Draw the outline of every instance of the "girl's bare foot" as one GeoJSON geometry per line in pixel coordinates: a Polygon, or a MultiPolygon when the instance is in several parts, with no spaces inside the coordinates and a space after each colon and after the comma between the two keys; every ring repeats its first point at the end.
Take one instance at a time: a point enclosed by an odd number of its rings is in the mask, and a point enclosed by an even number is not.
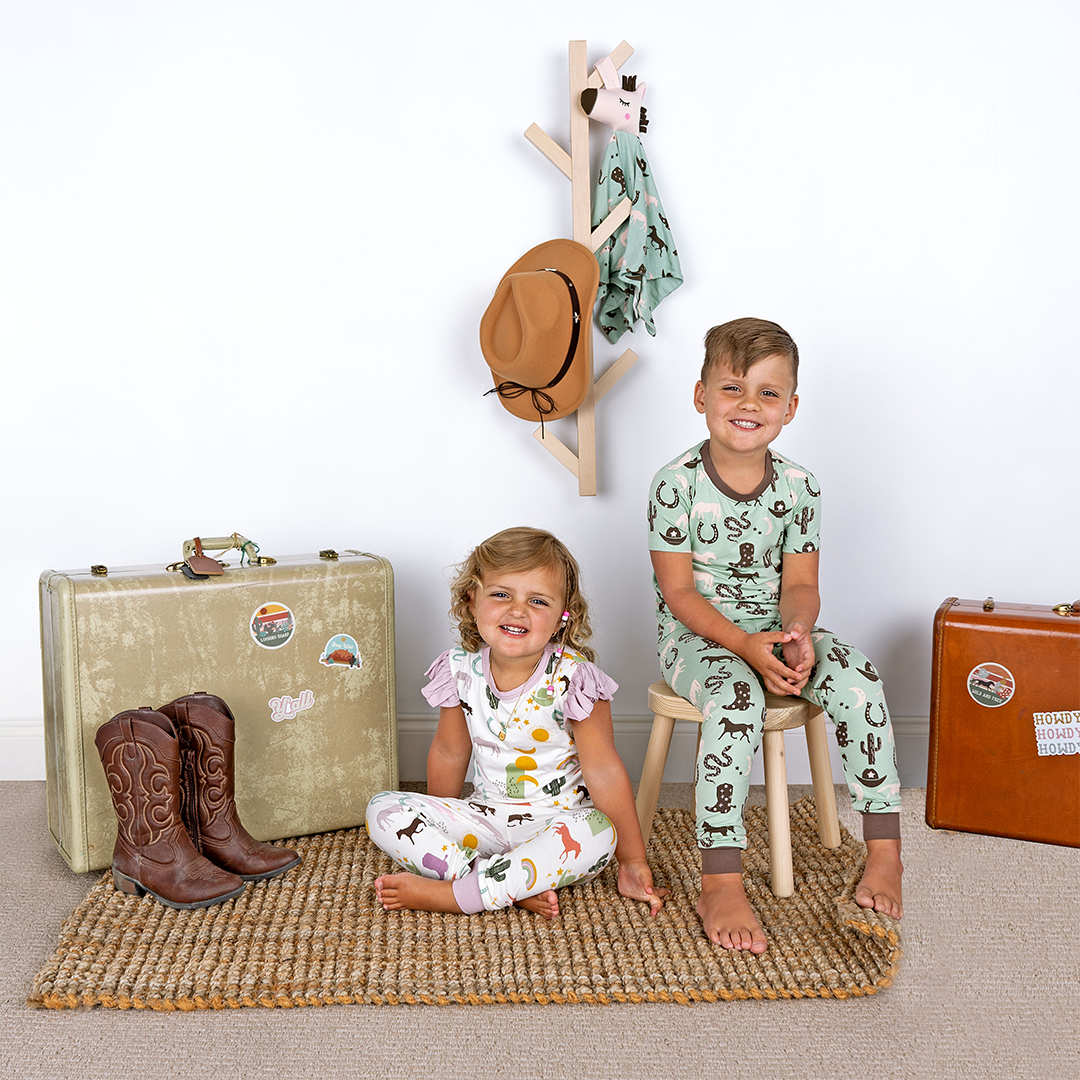
{"type": "Polygon", "coordinates": [[[554,890],[549,889],[543,893],[515,901],[515,905],[540,915],[549,920],[559,916],[559,908],[557,894],[554,890]]]}
{"type": "Polygon", "coordinates": [[[420,910],[453,913],[462,913],[453,893],[453,882],[436,880],[406,872],[390,875],[383,875],[375,880],[376,897],[385,910],[420,910]]]}
{"type": "Polygon", "coordinates": [[[725,948],[743,950],[758,954],[767,950],[767,941],[761,926],[746,897],[741,873],[703,874],[701,892],[697,907],[707,938],[725,948]]]}
{"type": "Polygon", "coordinates": [[[901,859],[901,841],[897,839],[872,839],[866,841],[867,859],[863,875],[856,889],[854,899],[858,905],[900,919],[903,913],[902,891],[901,885],[903,870],[901,859]]]}

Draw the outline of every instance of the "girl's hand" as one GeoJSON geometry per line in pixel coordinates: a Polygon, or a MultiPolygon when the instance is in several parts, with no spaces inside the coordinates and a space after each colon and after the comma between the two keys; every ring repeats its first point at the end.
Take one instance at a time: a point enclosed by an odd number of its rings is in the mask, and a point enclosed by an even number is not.
{"type": "Polygon", "coordinates": [[[670,890],[666,888],[654,889],[651,870],[645,859],[626,862],[620,862],[618,876],[618,891],[623,896],[648,903],[650,907],[650,915],[656,915],[663,907],[663,898],[669,894],[670,890]]]}
{"type": "MultiPolygon", "coordinates": [[[[732,650],[755,669],[761,675],[767,691],[775,695],[786,696],[797,695],[809,678],[809,666],[804,672],[788,666],[776,656],[773,650],[776,644],[782,645],[787,659],[787,646],[795,639],[790,632],[773,631],[748,634],[732,650]]],[[[813,653],[811,644],[810,651],[812,665],[813,653]]]]}

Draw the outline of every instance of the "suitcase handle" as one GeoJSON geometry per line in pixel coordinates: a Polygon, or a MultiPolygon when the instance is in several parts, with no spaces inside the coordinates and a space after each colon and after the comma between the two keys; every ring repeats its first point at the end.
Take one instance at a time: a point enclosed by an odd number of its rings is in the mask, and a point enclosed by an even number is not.
{"type": "MultiPolygon", "coordinates": [[[[238,533],[234,533],[229,536],[206,538],[196,537],[183,542],[183,558],[180,562],[169,564],[167,570],[180,570],[189,563],[192,557],[202,557],[203,550],[226,551],[235,548],[240,552],[240,565],[247,558],[250,565],[266,566],[275,564],[277,560],[271,557],[258,555],[260,546],[238,533]]],[[[224,563],[219,564],[224,567],[224,563]]]]}
{"type": "Polygon", "coordinates": [[[184,542],[183,549],[184,561],[187,561],[200,545],[203,550],[222,551],[227,551],[234,548],[240,552],[242,566],[245,555],[251,565],[273,565],[277,560],[267,556],[258,556],[259,546],[255,543],[238,533],[234,533],[229,536],[222,537],[202,538],[198,537],[184,542]]]}

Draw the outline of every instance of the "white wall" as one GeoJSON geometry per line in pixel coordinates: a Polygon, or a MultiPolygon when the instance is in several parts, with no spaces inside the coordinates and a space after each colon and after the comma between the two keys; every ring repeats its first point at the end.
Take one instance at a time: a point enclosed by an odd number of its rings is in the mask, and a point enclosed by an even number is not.
{"type": "Polygon", "coordinates": [[[800,413],[777,445],[815,471],[825,490],[822,622],[858,643],[881,667],[897,717],[928,715],[931,615],[947,594],[1053,604],[1079,595],[1080,510],[1073,473],[1080,397],[1080,217],[1077,210],[1080,7],[1053,0],[765,3],[624,0],[619,5],[466,3],[199,2],[169,5],[1,0],[0,9],[0,327],[4,527],[0,532],[0,721],[37,722],[41,717],[36,580],[41,569],[172,561],[188,536],[243,531],[270,553],[359,546],[389,556],[397,572],[398,706],[403,717],[430,716],[419,693],[425,664],[448,643],[446,569],[488,533],[518,522],[552,528],[579,554],[595,610],[602,664],[621,684],[616,717],[640,717],[656,669],[645,523],[646,490],[653,471],[704,433],[690,397],[707,328],[746,313],[777,319],[796,336],[803,358],[800,413]],[[598,408],[600,495],[580,499],[573,480],[492,397],[476,325],[501,274],[527,247],[569,232],[569,185],[521,135],[531,121],[567,142],[566,42],[584,37],[593,62],[625,37],[637,50],[625,69],[648,82],[648,151],[687,280],[657,311],[658,337],[640,332],[596,351],[601,368],[629,343],[642,360],[598,408]]]}

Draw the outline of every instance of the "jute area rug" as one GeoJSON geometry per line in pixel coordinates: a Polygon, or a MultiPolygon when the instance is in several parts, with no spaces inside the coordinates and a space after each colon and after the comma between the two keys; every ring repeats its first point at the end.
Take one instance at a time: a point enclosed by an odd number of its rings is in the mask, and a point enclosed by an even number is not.
{"type": "Polygon", "coordinates": [[[550,921],[516,908],[473,916],[383,911],[374,900],[373,880],[394,867],[359,828],[287,840],[304,855],[303,865],[275,880],[249,884],[242,896],[211,908],[183,912],[117,892],[108,872],[64,924],[55,953],[36,978],[27,1004],[51,1008],[103,1007],[181,1010],[345,1004],[421,1004],[677,1002],[868,995],[890,985],[902,954],[897,923],[856,906],[851,898],[864,862],[866,848],[843,829],[841,847],[828,851],[818,841],[811,797],[792,805],[795,896],[778,901],[769,890],[764,807],[751,807],[745,816],[750,841],[743,860],[747,891],[771,943],[763,956],[725,950],[707,941],[695,912],[701,868],[689,811],[660,809],[648,851],[656,882],[673,890],[661,915],[651,918],[645,905],[620,898],[611,866],[597,880],[560,891],[560,918],[550,921]]]}

